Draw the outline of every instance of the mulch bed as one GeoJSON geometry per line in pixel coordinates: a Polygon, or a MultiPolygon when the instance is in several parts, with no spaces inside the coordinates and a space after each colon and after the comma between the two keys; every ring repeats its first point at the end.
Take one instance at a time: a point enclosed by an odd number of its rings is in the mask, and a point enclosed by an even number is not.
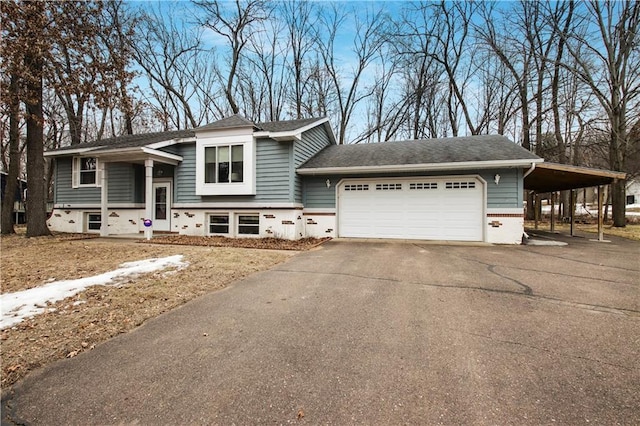
{"type": "Polygon", "coordinates": [[[330,237],[322,238],[305,238],[297,240],[290,240],[274,238],[231,238],[219,236],[209,236],[203,237],[199,236],[177,235],[168,235],[164,236],[155,236],[150,240],[141,240],[140,243],[153,244],[187,245],[196,246],[225,247],[280,250],[291,250],[302,251],[309,250],[331,239],[330,237]]]}

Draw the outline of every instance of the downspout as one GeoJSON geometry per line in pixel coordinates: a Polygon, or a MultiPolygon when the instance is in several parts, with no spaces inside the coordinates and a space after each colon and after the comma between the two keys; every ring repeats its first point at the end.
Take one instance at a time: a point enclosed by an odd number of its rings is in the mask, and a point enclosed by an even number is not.
{"type": "Polygon", "coordinates": [[[527,172],[523,175],[523,180],[535,170],[536,164],[534,161],[531,165],[531,166],[527,172]]]}

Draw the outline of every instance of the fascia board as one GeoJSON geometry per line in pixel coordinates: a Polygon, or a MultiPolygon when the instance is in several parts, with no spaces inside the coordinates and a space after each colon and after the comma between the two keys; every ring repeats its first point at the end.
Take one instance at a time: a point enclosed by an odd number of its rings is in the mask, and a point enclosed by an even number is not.
{"type": "Polygon", "coordinates": [[[96,158],[102,159],[103,161],[130,160],[149,158],[175,165],[184,160],[183,157],[173,154],[145,147],[132,147],[121,149],[103,150],[95,153],[96,158]]]}
{"type": "Polygon", "coordinates": [[[142,152],[158,157],[176,161],[179,162],[183,161],[183,157],[178,155],[165,152],[154,149],[147,147],[143,147],[142,152]]]}
{"type": "Polygon", "coordinates": [[[148,148],[155,149],[165,148],[163,147],[165,147],[182,143],[196,142],[195,135],[194,137],[182,138],[175,139],[164,141],[153,143],[145,146],[148,148]]]}
{"type": "Polygon", "coordinates": [[[310,175],[345,174],[375,173],[394,172],[433,171],[452,170],[489,169],[493,168],[516,167],[527,167],[534,163],[539,163],[545,161],[542,159],[523,159],[519,160],[505,160],[458,162],[397,165],[364,166],[342,167],[312,168],[297,169],[297,173],[301,175],[310,175]]]}
{"type": "Polygon", "coordinates": [[[46,152],[44,154],[45,157],[66,156],[66,155],[79,154],[92,151],[102,147],[91,147],[89,148],[80,148],[61,150],[46,152]]]}
{"type": "MultiPolygon", "coordinates": [[[[266,137],[271,138],[275,140],[281,141],[294,140],[300,141],[302,138],[302,133],[313,128],[325,123],[327,123],[329,119],[327,117],[319,119],[302,127],[293,130],[277,132],[263,131],[254,132],[254,135],[256,138],[261,137],[266,137]]],[[[335,144],[335,137],[331,130],[331,136],[335,144]]]]}

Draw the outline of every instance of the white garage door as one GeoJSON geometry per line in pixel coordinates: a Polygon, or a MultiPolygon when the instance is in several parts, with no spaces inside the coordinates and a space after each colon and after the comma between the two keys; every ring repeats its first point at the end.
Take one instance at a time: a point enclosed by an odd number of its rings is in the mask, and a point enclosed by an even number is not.
{"type": "Polygon", "coordinates": [[[483,241],[483,183],[474,177],[458,178],[425,178],[408,179],[346,180],[340,184],[338,205],[339,237],[427,239],[435,240],[483,241]]]}

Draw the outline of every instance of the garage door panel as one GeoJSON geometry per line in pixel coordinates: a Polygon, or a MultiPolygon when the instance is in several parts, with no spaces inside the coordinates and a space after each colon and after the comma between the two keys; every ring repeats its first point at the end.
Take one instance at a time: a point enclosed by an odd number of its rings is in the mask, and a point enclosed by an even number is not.
{"type": "Polygon", "coordinates": [[[346,181],[341,185],[339,196],[339,235],[347,237],[425,239],[482,241],[482,234],[484,193],[481,182],[471,178],[455,179],[412,178],[405,180],[383,180],[366,182],[367,190],[363,189],[365,184],[361,181],[346,181]]]}

